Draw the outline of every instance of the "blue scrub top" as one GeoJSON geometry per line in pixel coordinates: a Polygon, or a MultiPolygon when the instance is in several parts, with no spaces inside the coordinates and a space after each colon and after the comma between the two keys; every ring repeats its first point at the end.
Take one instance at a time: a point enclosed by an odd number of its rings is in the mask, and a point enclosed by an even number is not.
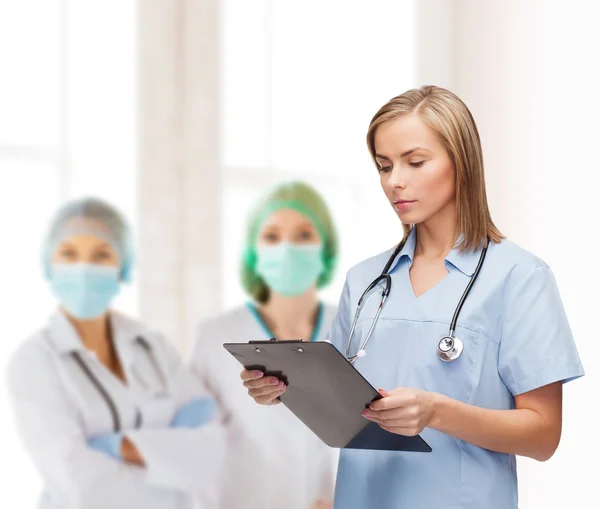
{"type": "MultiPolygon", "coordinates": [[[[449,273],[435,286],[416,298],[409,277],[417,235],[414,228],[390,269],[393,287],[366,349],[367,354],[353,364],[375,388],[413,387],[442,394],[469,404],[490,409],[514,409],[514,396],[557,381],[567,381],[583,376],[584,372],[552,272],[544,262],[509,241],[490,245],[480,273],[460,313],[455,334],[465,345],[460,358],[447,364],[439,360],[436,351],[439,340],[446,335],[457,304],[476,267],[481,252],[462,253],[453,249],[444,260],[449,273]]],[[[518,508],[516,462],[514,455],[492,452],[426,427],[421,435],[434,450],[430,453],[341,450],[334,504],[335,509],[363,509],[369,507],[380,509],[514,509],[518,508]]],[[[357,303],[364,290],[381,272],[393,249],[362,262],[348,272],[338,311],[327,337],[344,355],[357,303]]],[[[379,287],[363,305],[350,350],[351,356],[357,352],[371,325],[380,302],[381,291],[379,287]]]]}

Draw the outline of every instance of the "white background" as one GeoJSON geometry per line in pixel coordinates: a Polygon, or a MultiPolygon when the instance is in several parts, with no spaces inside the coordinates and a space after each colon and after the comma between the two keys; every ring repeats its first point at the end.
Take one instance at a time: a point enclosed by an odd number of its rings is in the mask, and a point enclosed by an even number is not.
{"type": "MultiPolygon", "coordinates": [[[[332,209],[339,230],[341,253],[337,278],[322,297],[336,302],[347,267],[394,244],[402,230],[382,196],[364,141],[370,116],[389,98],[413,86],[432,82],[452,89],[466,101],[477,120],[484,146],[489,198],[494,218],[505,235],[543,258],[554,270],[587,375],[565,388],[563,441],[554,459],[544,464],[519,459],[521,508],[597,507],[595,459],[600,455],[600,443],[594,417],[600,383],[594,347],[598,338],[598,220],[600,75],[596,48],[600,47],[596,3],[584,1],[436,1],[228,0],[221,2],[220,62],[220,170],[223,185],[220,245],[222,252],[222,309],[241,303],[245,298],[238,284],[239,248],[248,207],[268,186],[282,179],[303,178],[321,190],[332,209]]],[[[3,275],[0,302],[3,323],[0,347],[0,375],[11,351],[44,321],[54,305],[40,276],[39,252],[43,231],[54,208],[64,199],[90,193],[109,199],[125,212],[137,231],[145,221],[138,208],[137,124],[137,13],[135,1],[0,0],[0,265],[3,275]]],[[[0,398],[1,474],[6,481],[0,493],[1,507],[34,507],[39,483],[17,441],[3,391],[0,398]]],[[[118,306],[135,315],[141,301],[152,297],[135,293],[135,285],[125,291],[118,306]]]]}
{"type": "MultiPolygon", "coordinates": [[[[40,258],[42,238],[51,215],[62,200],[91,194],[110,200],[136,224],[136,112],[135,107],[136,23],[134,2],[70,2],[54,0],[0,0],[0,222],[2,234],[0,257],[2,280],[0,295],[0,311],[2,318],[2,340],[0,344],[0,373],[4,382],[5,365],[11,352],[46,321],[55,306],[42,277],[40,258]]],[[[0,496],[0,507],[34,508],[42,486],[17,438],[7,404],[5,387],[3,382],[0,393],[0,440],[1,446],[0,475],[4,480],[0,496]]],[[[135,314],[137,310],[137,296],[134,285],[124,290],[117,305],[125,311],[135,314]]]]}

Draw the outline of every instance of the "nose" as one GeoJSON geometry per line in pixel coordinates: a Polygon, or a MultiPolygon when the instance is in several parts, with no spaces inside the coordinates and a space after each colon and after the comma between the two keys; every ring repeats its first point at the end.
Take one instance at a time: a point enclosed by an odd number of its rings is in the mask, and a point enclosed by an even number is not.
{"type": "Polygon", "coordinates": [[[401,189],[405,189],[407,186],[406,174],[403,171],[401,165],[394,165],[392,170],[388,181],[390,186],[395,189],[397,188],[401,189]]]}

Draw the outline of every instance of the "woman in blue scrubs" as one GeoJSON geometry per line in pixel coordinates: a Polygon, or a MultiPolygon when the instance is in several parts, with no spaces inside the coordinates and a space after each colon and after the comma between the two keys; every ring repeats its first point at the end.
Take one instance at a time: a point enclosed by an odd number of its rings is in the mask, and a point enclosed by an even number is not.
{"type": "MultiPolygon", "coordinates": [[[[476,125],[466,105],[450,91],[429,86],[408,91],[385,104],[372,119],[367,136],[368,147],[376,164],[384,194],[404,226],[403,248],[393,257],[394,247],[349,269],[338,312],[327,337],[384,396],[362,414],[390,432],[410,436],[418,434],[433,448],[431,453],[341,450],[334,505],[338,509],[375,507],[379,509],[443,509],[517,509],[516,455],[547,461],[559,445],[562,416],[562,384],[584,374],[552,271],[543,261],[504,238],[492,221],[487,203],[481,145],[476,125]],[[378,285],[362,308],[347,353],[348,341],[358,301],[369,284],[380,275],[390,257],[391,291],[367,344],[365,340],[380,304],[382,285],[378,285]],[[439,350],[441,337],[448,336],[450,324],[460,299],[483,257],[482,267],[460,311],[454,333],[464,345],[461,355],[448,358],[439,350]]],[[[286,389],[261,373],[244,371],[241,376],[252,397],[260,404],[275,404],[286,389]]]]}

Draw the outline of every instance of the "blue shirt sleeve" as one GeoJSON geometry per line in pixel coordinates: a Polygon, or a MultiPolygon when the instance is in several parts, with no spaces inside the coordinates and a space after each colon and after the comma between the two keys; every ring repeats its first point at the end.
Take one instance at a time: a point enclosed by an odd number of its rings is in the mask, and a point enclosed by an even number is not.
{"type": "Polygon", "coordinates": [[[549,267],[545,265],[537,265],[525,270],[517,267],[506,283],[504,312],[498,362],[498,371],[504,383],[511,392],[515,396],[558,381],[567,382],[584,375],[583,369],[554,277],[549,267]]]}
{"type": "Polygon", "coordinates": [[[350,305],[350,292],[347,276],[340,298],[336,314],[328,331],[325,336],[324,340],[332,343],[341,353],[345,355],[346,345],[350,330],[352,319],[350,305]]]}

